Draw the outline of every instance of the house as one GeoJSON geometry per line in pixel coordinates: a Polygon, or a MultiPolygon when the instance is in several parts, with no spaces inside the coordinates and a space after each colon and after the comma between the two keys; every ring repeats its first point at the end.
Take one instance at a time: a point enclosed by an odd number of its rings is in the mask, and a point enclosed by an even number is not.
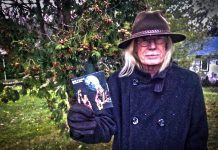
{"type": "Polygon", "coordinates": [[[210,38],[211,39],[205,41],[202,45],[202,48],[198,50],[191,52],[192,53],[190,54],[195,56],[195,58],[190,68],[190,70],[191,70],[199,74],[202,80],[207,80],[212,84],[218,83],[218,36],[217,36],[210,38]]]}

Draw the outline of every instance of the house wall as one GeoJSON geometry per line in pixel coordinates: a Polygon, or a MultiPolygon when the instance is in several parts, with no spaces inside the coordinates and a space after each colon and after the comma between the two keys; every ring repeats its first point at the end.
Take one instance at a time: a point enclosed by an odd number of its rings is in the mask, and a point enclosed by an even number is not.
{"type": "Polygon", "coordinates": [[[199,74],[202,77],[200,78],[205,78],[207,75],[209,78],[216,77],[218,78],[218,58],[209,58],[205,59],[201,58],[196,58],[193,62],[190,68],[189,68],[190,70],[195,72],[199,74]],[[204,68],[202,65],[205,63],[202,61],[207,61],[207,66],[206,68],[204,64],[204,68]]]}
{"type": "Polygon", "coordinates": [[[212,58],[214,59],[210,59],[209,64],[209,70],[207,74],[208,74],[208,77],[212,77],[217,76],[218,78],[218,58],[212,58]]]}

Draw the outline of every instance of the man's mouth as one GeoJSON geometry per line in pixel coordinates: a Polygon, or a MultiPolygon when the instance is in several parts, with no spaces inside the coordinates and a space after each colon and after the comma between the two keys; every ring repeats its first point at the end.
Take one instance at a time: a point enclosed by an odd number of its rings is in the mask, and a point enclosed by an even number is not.
{"type": "Polygon", "coordinates": [[[159,56],[159,54],[145,54],[146,57],[155,57],[159,56]]]}
{"type": "Polygon", "coordinates": [[[160,57],[160,55],[158,54],[145,54],[144,56],[148,59],[156,59],[160,57]]]}

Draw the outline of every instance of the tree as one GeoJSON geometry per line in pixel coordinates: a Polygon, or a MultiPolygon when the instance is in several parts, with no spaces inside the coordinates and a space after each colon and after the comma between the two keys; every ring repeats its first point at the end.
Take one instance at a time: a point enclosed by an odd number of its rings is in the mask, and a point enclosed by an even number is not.
{"type": "Polygon", "coordinates": [[[218,16],[217,12],[216,8],[217,10],[218,2],[217,4],[216,0],[194,0],[178,1],[172,0],[174,1],[166,1],[167,5],[170,5],[170,7],[168,7],[167,11],[176,15],[176,18],[184,17],[188,19],[188,26],[190,31],[202,32],[202,30],[204,31],[206,30],[207,31],[214,27],[214,26],[217,27],[218,16]]]}

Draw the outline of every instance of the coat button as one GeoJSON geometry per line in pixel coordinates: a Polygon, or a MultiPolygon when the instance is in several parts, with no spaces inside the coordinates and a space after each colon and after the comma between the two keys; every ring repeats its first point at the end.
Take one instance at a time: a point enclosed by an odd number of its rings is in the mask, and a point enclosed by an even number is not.
{"type": "Polygon", "coordinates": [[[132,121],[133,125],[137,125],[139,120],[138,119],[137,117],[133,117],[132,121]]]}
{"type": "Polygon", "coordinates": [[[133,79],[133,83],[131,83],[135,86],[139,84],[137,83],[140,82],[136,79],[133,79]]]}
{"type": "Polygon", "coordinates": [[[165,122],[164,119],[159,119],[158,121],[158,125],[161,127],[165,126],[165,122]]]}

